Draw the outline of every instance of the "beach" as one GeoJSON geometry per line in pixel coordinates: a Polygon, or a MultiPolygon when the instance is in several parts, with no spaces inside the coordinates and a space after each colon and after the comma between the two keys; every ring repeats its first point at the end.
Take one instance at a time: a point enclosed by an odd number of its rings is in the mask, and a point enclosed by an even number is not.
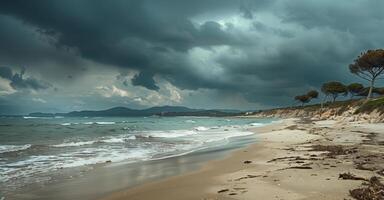
{"type": "Polygon", "coordinates": [[[245,148],[233,152],[221,159],[207,162],[199,169],[179,175],[147,183],[131,188],[122,190],[108,194],[100,200],[179,199],[283,199],[287,200],[302,199],[352,199],[349,191],[361,187],[362,183],[368,181],[372,176],[382,177],[383,173],[384,159],[381,152],[384,152],[383,137],[384,124],[375,124],[329,120],[316,121],[297,119],[285,119],[270,125],[249,129],[256,133],[257,142],[245,148]]]}
{"type": "Polygon", "coordinates": [[[251,144],[255,141],[255,134],[249,128],[270,124],[275,119],[261,118],[233,118],[211,117],[195,117],[147,117],[125,118],[121,117],[69,118],[36,117],[16,118],[3,118],[0,123],[0,198],[11,199],[83,199],[97,199],[111,193],[169,177],[180,175],[198,169],[208,161],[222,158],[231,152],[251,144]]]}
{"type": "Polygon", "coordinates": [[[184,1],[178,0],[126,0],[104,1],[80,0],[43,0],[39,1],[1,0],[0,5],[0,143],[0,200],[384,200],[384,11],[384,0],[299,1],[235,0],[184,1]]]}

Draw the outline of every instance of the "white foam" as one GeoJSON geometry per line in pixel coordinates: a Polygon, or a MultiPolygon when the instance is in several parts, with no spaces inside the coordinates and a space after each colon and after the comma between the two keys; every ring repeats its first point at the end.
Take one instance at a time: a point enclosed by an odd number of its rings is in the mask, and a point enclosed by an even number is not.
{"type": "Polygon", "coordinates": [[[69,126],[74,125],[78,125],[79,123],[74,122],[76,123],[65,122],[67,123],[61,123],[62,126],[69,126]]]}
{"type": "Polygon", "coordinates": [[[53,145],[50,146],[54,147],[73,147],[87,145],[93,144],[96,142],[94,141],[83,141],[81,142],[72,142],[64,143],[53,145]]]}
{"type": "Polygon", "coordinates": [[[0,145],[0,153],[2,153],[11,152],[24,150],[30,148],[31,146],[30,144],[26,144],[24,145],[0,145]]]}
{"type": "Polygon", "coordinates": [[[183,122],[188,123],[196,123],[196,121],[192,120],[186,120],[183,122]]]}
{"type": "Polygon", "coordinates": [[[114,122],[96,122],[96,124],[101,125],[112,125],[116,123],[114,122]]]}
{"type": "Polygon", "coordinates": [[[27,116],[23,116],[24,119],[35,119],[40,118],[42,117],[37,117],[27,116]]]}
{"type": "Polygon", "coordinates": [[[135,140],[137,136],[133,135],[128,135],[130,136],[124,135],[117,135],[119,136],[104,137],[98,138],[94,140],[86,141],[68,142],[63,143],[54,145],[50,145],[53,147],[75,147],[80,146],[91,145],[97,143],[124,143],[128,140],[135,140]]]}
{"type": "Polygon", "coordinates": [[[125,139],[123,138],[112,138],[108,139],[100,140],[100,142],[109,143],[124,143],[125,141],[125,139]]]}
{"type": "Polygon", "coordinates": [[[208,128],[203,126],[200,126],[193,128],[197,131],[206,131],[210,129],[208,128]]]}
{"type": "Polygon", "coordinates": [[[104,122],[100,121],[102,122],[85,122],[82,124],[89,125],[95,124],[100,125],[112,125],[116,123],[114,122],[104,122]]]}
{"type": "Polygon", "coordinates": [[[141,132],[143,133],[138,135],[138,136],[145,137],[151,137],[168,138],[174,138],[187,136],[191,135],[196,134],[196,132],[191,130],[172,130],[170,131],[155,131],[141,132]]]}
{"type": "Polygon", "coordinates": [[[26,159],[2,165],[0,168],[0,174],[2,178],[0,182],[5,182],[11,179],[17,179],[21,177],[27,178],[39,174],[53,171],[58,169],[76,167],[95,164],[101,163],[105,163],[108,161],[116,162],[127,161],[132,162],[151,159],[151,155],[157,152],[153,148],[147,149],[136,148],[127,150],[121,149],[118,150],[110,148],[88,148],[86,149],[82,149],[76,152],[66,153],[55,155],[48,155],[30,156],[26,159]]]}
{"type": "Polygon", "coordinates": [[[253,126],[257,126],[257,127],[265,125],[264,123],[252,123],[249,125],[253,126]]]}
{"type": "Polygon", "coordinates": [[[134,135],[132,135],[127,138],[127,139],[131,140],[135,140],[136,138],[136,136],[134,135]]]}
{"type": "Polygon", "coordinates": [[[200,139],[205,143],[218,142],[218,141],[227,140],[231,138],[238,137],[253,135],[254,133],[252,132],[235,129],[226,129],[229,130],[224,132],[223,129],[218,130],[205,132],[204,136],[200,139]]]}

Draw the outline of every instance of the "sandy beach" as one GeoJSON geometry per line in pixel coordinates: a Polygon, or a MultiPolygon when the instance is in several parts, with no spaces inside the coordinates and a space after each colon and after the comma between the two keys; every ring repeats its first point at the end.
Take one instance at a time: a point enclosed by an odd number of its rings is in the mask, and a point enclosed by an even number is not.
{"type": "Polygon", "coordinates": [[[286,119],[273,124],[252,129],[257,135],[257,142],[248,147],[234,152],[222,159],[208,162],[201,169],[158,181],[148,183],[132,188],[106,195],[102,200],[184,199],[281,199],[289,200],[300,199],[351,199],[350,190],[361,187],[362,183],[374,176],[383,177],[384,159],[381,152],[384,152],[383,139],[384,124],[372,124],[355,122],[349,123],[331,120],[323,121],[316,121],[293,119],[286,119]]]}
{"type": "Polygon", "coordinates": [[[123,0],[105,1],[83,0],[0,0],[0,200],[289,200],[384,200],[384,11],[384,0],[299,0],[293,1],[275,0],[123,0]]]}

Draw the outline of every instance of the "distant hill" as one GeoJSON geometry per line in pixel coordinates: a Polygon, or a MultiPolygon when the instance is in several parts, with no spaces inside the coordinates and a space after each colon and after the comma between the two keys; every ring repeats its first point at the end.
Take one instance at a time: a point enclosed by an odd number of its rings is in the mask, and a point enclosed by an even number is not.
{"type": "Polygon", "coordinates": [[[189,108],[180,106],[156,106],[158,107],[153,107],[146,109],[140,109],[142,110],[128,108],[124,107],[116,107],[109,109],[97,111],[92,111],[88,110],[82,111],[75,111],[67,113],[43,113],[39,112],[35,113],[30,113],[29,116],[36,117],[52,117],[56,116],[77,117],[124,117],[147,116],[157,115],[162,116],[223,116],[234,115],[234,113],[240,113],[240,111],[230,110],[229,109],[227,113],[223,110],[215,110],[193,109],[189,108]]]}
{"type": "Polygon", "coordinates": [[[244,114],[245,113],[235,112],[225,112],[218,110],[199,110],[201,111],[187,112],[166,112],[161,114],[161,116],[207,116],[218,117],[235,116],[242,114],[244,114]]]}

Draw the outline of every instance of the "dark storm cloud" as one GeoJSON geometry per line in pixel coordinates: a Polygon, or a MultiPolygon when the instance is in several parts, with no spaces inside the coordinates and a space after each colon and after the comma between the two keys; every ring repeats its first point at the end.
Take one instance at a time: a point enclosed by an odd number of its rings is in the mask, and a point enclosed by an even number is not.
{"type": "MultiPolygon", "coordinates": [[[[289,1],[279,0],[197,0],[193,1],[181,0],[122,0],[110,1],[78,0],[58,1],[52,0],[30,1],[13,0],[0,2],[0,25],[5,25],[6,29],[0,29],[0,41],[11,49],[0,48],[0,58],[22,58],[31,62],[41,62],[45,59],[57,60],[62,69],[56,71],[69,81],[74,73],[67,73],[67,67],[81,65],[70,62],[77,56],[98,63],[139,72],[132,80],[119,79],[125,87],[131,84],[158,91],[161,85],[155,82],[154,76],[163,78],[179,88],[194,90],[208,88],[227,95],[242,93],[249,101],[272,105],[290,103],[293,95],[309,88],[319,88],[323,82],[330,80],[338,80],[348,83],[356,80],[348,71],[348,64],[361,52],[367,49],[384,48],[384,15],[381,11],[384,5],[383,1],[373,0],[340,1],[296,0],[289,1]],[[53,54],[51,50],[37,41],[24,39],[31,33],[38,33],[53,46],[59,49],[67,49],[74,55],[65,56],[53,54]],[[244,29],[244,23],[248,23],[250,27],[244,29]]],[[[5,76],[9,76],[9,72],[3,72],[5,76]]]]}
{"type": "Polygon", "coordinates": [[[153,90],[159,90],[159,88],[156,84],[153,78],[153,74],[152,73],[140,72],[140,73],[135,75],[131,80],[133,85],[137,85],[145,87],[148,89],[153,90]]]}
{"type": "Polygon", "coordinates": [[[189,18],[201,13],[210,12],[210,9],[223,13],[230,9],[238,11],[241,5],[239,1],[221,1],[219,6],[216,1],[196,1],[192,3],[188,1],[148,1],[135,0],[131,1],[43,1],[35,2],[15,1],[1,2],[0,12],[20,19],[27,23],[37,27],[41,32],[56,39],[56,45],[65,46],[76,49],[83,57],[103,63],[140,70],[150,70],[154,73],[161,73],[169,68],[176,68],[180,66],[158,65],[150,61],[156,59],[163,63],[163,53],[170,50],[184,52],[196,46],[208,47],[214,45],[233,45],[247,43],[222,30],[221,24],[211,21],[206,22],[200,26],[194,25],[189,18]]]}
{"type": "Polygon", "coordinates": [[[25,73],[25,68],[22,69],[20,73],[13,73],[11,68],[6,67],[0,67],[0,77],[10,81],[10,86],[15,89],[32,89],[34,90],[47,89],[52,86],[50,84],[36,79],[31,77],[25,78],[23,77],[25,73]]]}
{"type": "Polygon", "coordinates": [[[61,80],[62,78],[65,82],[66,75],[76,75],[76,77],[83,75],[84,70],[86,67],[79,61],[82,59],[75,55],[75,51],[56,45],[56,38],[41,33],[37,27],[31,24],[28,24],[19,19],[0,12],[0,66],[25,66],[28,68],[28,72],[35,72],[46,78],[48,82],[61,80]]]}
{"type": "Polygon", "coordinates": [[[3,79],[11,80],[13,76],[13,73],[11,69],[6,67],[0,67],[0,77],[5,78],[3,79]]]}

